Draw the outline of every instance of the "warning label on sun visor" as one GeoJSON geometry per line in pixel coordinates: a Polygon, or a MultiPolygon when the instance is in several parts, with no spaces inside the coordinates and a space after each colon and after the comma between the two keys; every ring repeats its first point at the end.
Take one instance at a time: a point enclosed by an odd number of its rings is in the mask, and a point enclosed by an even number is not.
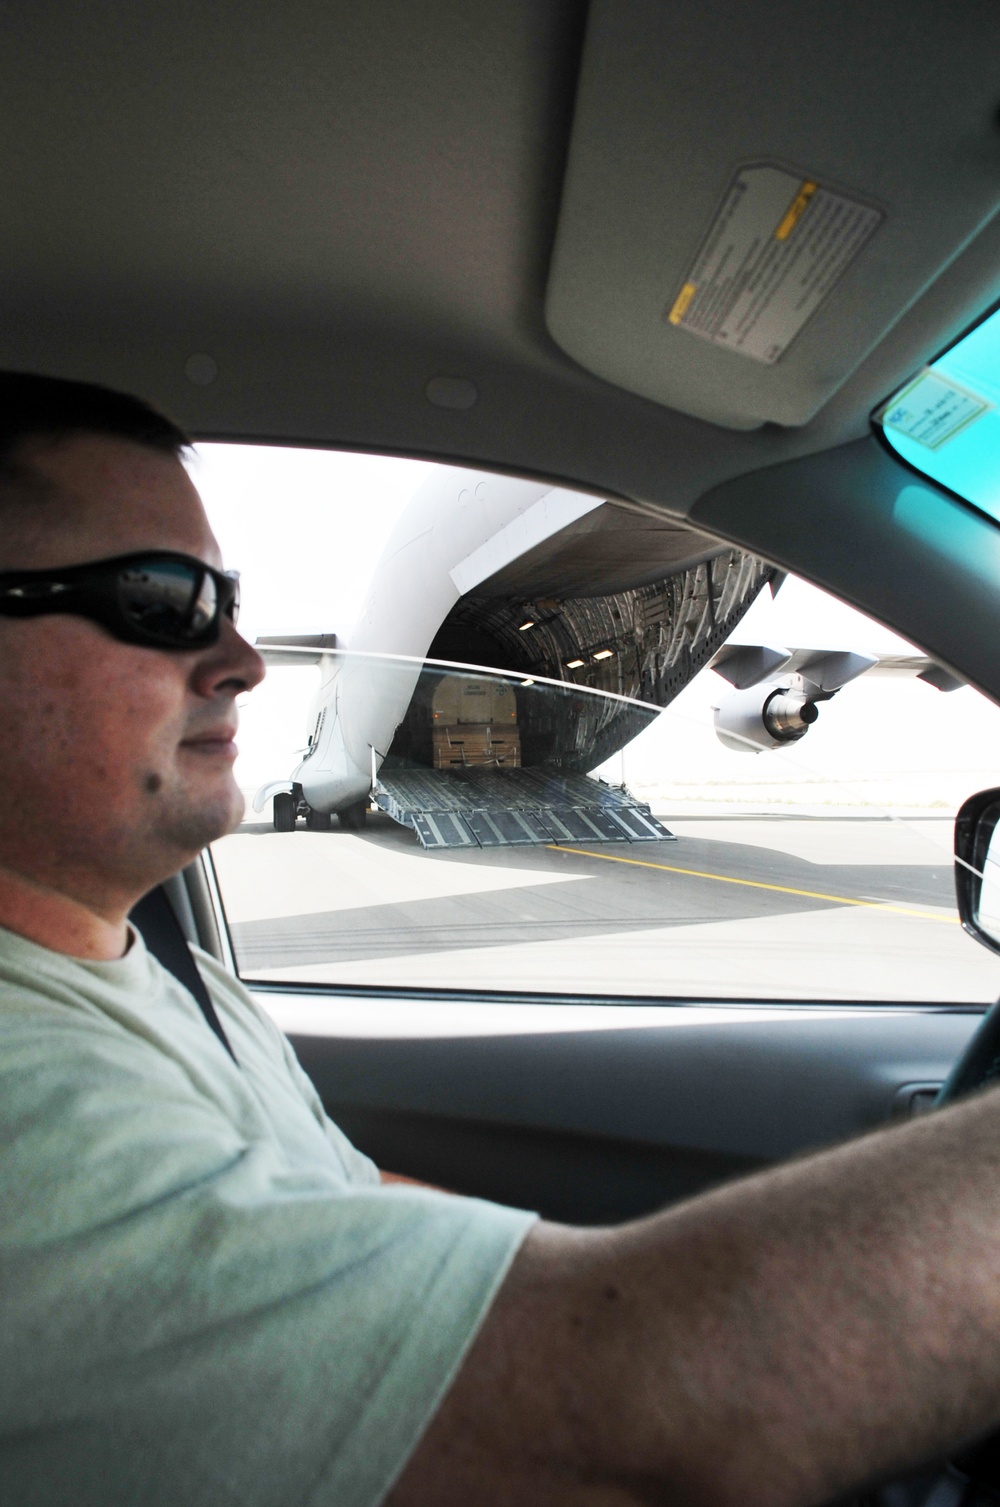
{"type": "Polygon", "coordinates": [[[768,365],[780,358],[884,218],[880,210],[774,165],[749,165],[738,170],[690,272],[664,317],[670,324],[768,365]]]}

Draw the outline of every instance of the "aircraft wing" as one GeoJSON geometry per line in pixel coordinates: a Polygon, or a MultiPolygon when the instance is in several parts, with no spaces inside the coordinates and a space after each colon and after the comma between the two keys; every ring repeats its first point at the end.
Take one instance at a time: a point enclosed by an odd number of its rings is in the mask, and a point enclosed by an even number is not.
{"type": "Polygon", "coordinates": [[[255,646],[266,664],[270,666],[304,665],[319,664],[324,655],[337,648],[337,636],[332,633],[301,635],[277,635],[261,636],[256,639],[255,646]]]}
{"type": "Polygon", "coordinates": [[[716,733],[725,746],[740,752],[759,752],[789,744],[802,738],[819,715],[818,703],[830,700],[843,686],[864,674],[917,678],[944,692],[956,691],[965,683],[926,656],[915,654],[874,655],[845,650],[728,642],[708,664],[734,687],[734,693],[723,698],[714,708],[716,733]]]}
{"type": "Polygon", "coordinates": [[[728,642],[709,662],[709,666],[740,691],[768,680],[778,681],[786,677],[800,676],[824,692],[832,692],[864,673],[919,678],[945,693],[959,688],[965,683],[927,656],[912,654],[873,655],[851,651],[728,642]]]}
{"type": "Polygon", "coordinates": [[[891,675],[914,676],[943,692],[950,692],[961,688],[966,683],[926,656],[912,655],[884,655],[879,657],[871,672],[880,675],[891,675]]]}

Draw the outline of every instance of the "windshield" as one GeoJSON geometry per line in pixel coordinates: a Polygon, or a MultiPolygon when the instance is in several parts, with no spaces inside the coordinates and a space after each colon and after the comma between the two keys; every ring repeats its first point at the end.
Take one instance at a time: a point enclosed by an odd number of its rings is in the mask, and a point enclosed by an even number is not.
{"type": "Polygon", "coordinates": [[[996,312],[970,331],[950,349],[912,379],[876,414],[888,443],[912,466],[1000,521],[1000,311],[996,312]]]}
{"type": "Polygon", "coordinates": [[[524,998],[991,1002],[999,992],[1000,963],[962,932],[955,909],[951,847],[955,809],[970,792],[995,783],[1000,710],[886,629],[759,559],[604,500],[536,483],[409,460],[256,447],[203,446],[194,468],[227,564],[243,570],[242,629],[267,659],[267,680],[242,702],[237,776],[248,805],[242,826],[212,849],[238,967],[248,981],[357,994],[362,1015],[373,992],[524,998]]]}

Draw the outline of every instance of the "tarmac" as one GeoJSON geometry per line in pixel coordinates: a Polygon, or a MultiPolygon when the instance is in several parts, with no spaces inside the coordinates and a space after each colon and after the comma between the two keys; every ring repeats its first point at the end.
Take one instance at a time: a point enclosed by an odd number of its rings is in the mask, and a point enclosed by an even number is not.
{"type": "Polygon", "coordinates": [[[955,910],[950,819],[914,813],[899,821],[860,814],[664,811],[656,812],[679,840],[672,842],[568,844],[438,852],[422,851],[413,833],[375,812],[363,831],[275,833],[269,823],[251,820],[212,849],[238,964],[247,981],[490,991],[646,1000],[991,1003],[1000,992],[1000,961],[962,932],[955,910]]]}

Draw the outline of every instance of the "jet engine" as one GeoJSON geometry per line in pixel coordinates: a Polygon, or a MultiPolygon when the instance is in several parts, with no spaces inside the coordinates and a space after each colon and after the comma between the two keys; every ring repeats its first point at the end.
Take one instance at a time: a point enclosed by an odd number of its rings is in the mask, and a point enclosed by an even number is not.
{"type": "MultiPolygon", "coordinates": [[[[714,708],[716,734],[726,747],[736,751],[759,752],[799,741],[818,718],[820,701],[829,700],[845,684],[880,664],[877,657],[849,651],[803,649],[729,642],[713,658],[709,666],[737,689],[714,708]]],[[[909,673],[928,672],[933,662],[907,655],[904,660],[887,660],[886,670],[904,669],[909,673]]]]}
{"type": "Polygon", "coordinates": [[[739,691],[724,699],[714,710],[715,729],[720,740],[726,747],[737,751],[758,752],[795,742],[803,737],[819,715],[818,700],[829,699],[830,693],[815,688],[812,693],[786,685],[772,683],[739,691]]]}

